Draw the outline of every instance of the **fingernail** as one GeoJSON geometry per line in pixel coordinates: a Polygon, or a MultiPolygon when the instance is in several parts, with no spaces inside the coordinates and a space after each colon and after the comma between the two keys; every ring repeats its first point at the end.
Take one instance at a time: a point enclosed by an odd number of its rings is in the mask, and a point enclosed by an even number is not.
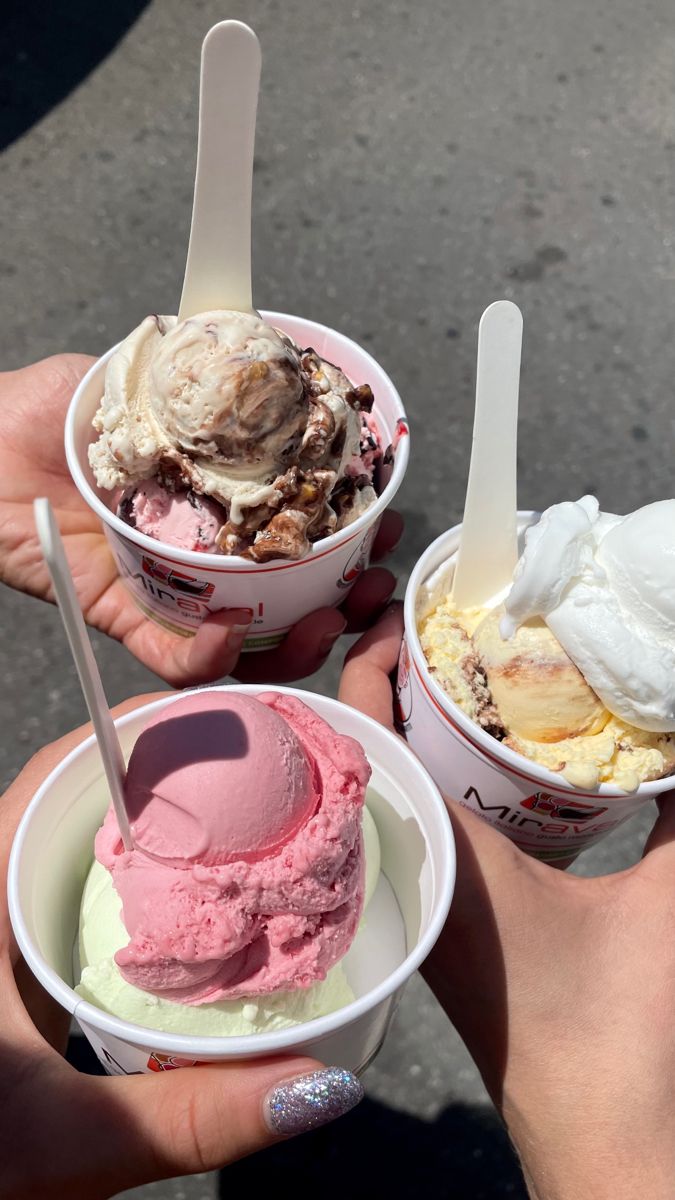
{"type": "Polygon", "coordinates": [[[248,632],[253,618],[253,611],[249,609],[238,610],[239,621],[230,625],[228,629],[227,640],[227,649],[233,652],[238,652],[241,648],[248,632]],[[246,616],[250,614],[249,619],[246,621],[246,616]]]}
{"type": "Polygon", "coordinates": [[[320,658],[328,655],[335,644],[346,628],[348,622],[344,621],[341,628],[336,631],[333,631],[324,635],[319,644],[318,650],[320,658]]]}
{"type": "Polygon", "coordinates": [[[271,1090],[264,1102],[264,1116],[267,1124],[272,1132],[281,1136],[294,1136],[322,1126],[343,1115],[354,1107],[363,1099],[364,1093],[361,1083],[353,1073],[344,1069],[332,1067],[299,1077],[281,1084],[271,1090]]]}
{"type": "Polygon", "coordinates": [[[254,613],[252,608],[246,607],[241,608],[225,610],[234,613],[236,612],[244,626],[248,628],[248,627],[253,619],[254,613]]]}
{"type": "Polygon", "coordinates": [[[380,602],[379,611],[379,615],[382,615],[386,612],[394,609],[396,606],[391,604],[392,597],[398,584],[398,581],[394,581],[388,593],[384,596],[380,602]]]}

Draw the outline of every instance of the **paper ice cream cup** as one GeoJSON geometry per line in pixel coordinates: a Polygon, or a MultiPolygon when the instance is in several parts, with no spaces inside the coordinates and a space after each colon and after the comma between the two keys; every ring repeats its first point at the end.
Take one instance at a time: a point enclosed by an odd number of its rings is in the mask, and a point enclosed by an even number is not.
{"type": "MultiPolygon", "coordinates": [[[[400,654],[396,694],[397,724],[408,743],[422,761],[444,795],[476,813],[528,853],[545,861],[570,861],[637,812],[645,804],[673,786],[673,777],[643,783],[634,793],[628,794],[605,782],[591,792],[580,791],[562,777],[503,745],[469,718],[441,688],[430,671],[418,636],[418,623],[449,593],[461,526],[455,526],[434,541],[419,560],[409,580],[404,606],[405,635],[400,654]]],[[[519,513],[520,532],[538,520],[537,512],[519,513]]]]}
{"type": "Polygon", "coordinates": [[[192,637],[208,613],[224,608],[250,607],[255,615],[243,650],[262,650],[277,645],[295,622],[319,607],[340,605],[367,564],[381,517],[403,482],[409,456],[409,430],[403,405],[391,379],[369,353],[345,335],[310,320],[273,312],[262,312],[263,318],[295,339],[301,346],[312,346],[320,356],[339,365],[353,382],[370,384],[375,400],[373,411],[384,446],[394,445],[394,462],[391,476],[376,502],[349,526],[315,543],[310,553],[302,560],[258,564],[239,557],[188,551],[164,544],[131,528],[110,510],[111,493],[99,488],[86,456],[89,445],[97,438],[91,424],[103,395],[106,366],[116,346],[95,363],[75,391],[66,420],[65,439],[67,460],[74,481],[84,500],[101,520],[120,575],[139,608],[151,619],[172,632],[192,637]]]}
{"type": "MultiPolygon", "coordinates": [[[[76,1018],[106,1070],[113,1075],[164,1070],[183,1066],[293,1052],[307,1054],[327,1063],[360,1072],[372,1059],[382,1044],[404,985],[432,949],[447,917],[455,881],[455,850],[450,823],[440,793],[422,766],[401,740],[362,714],[332,699],[288,688],[274,689],[298,697],[339,732],[359,739],[373,768],[367,803],[379,831],[382,859],[380,882],[367,910],[364,925],[343,962],[356,999],[346,1007],[321,1018],[283,1030],[237,1037],[198,1037],[164,1033],[128,1023],[88,1003],[73,990],[80,901],[84,883],[93,859],[93,841],[109,803],[99,752],[93,736],[71,752],[49,776],[30,803],[17,832],[9,864],[9,902],[11,921],[22,953],[32,971],[51,996],[76,1018]]],[[[115,723],[126,758],[150,717],[176,697],[167,697],[120,717],[115,723]]],[[[270,689],[251,685],[237,687],[236,691],[253,695],[270,689]]]]}

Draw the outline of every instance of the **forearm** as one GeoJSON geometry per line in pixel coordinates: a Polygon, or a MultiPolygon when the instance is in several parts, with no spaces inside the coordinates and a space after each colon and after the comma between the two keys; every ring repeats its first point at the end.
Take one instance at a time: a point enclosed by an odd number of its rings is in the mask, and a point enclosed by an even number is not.
{"type": "MultiPolygon", "coordinates": [[[[616,1048],[611,1054],[600,1038],[585,1040],[579,1050],[578,1025],[567,1045],[561,1028],[548,1042],[533,1017],[523,1031],[514,1012],[509,1013],[508,994],[499,987],[499,960],[491,962],[492,987],[472,962],[472,948],[455,936],[450,947],[447,929],[422,969],[424,976],[472,1055],[487,1089],[506,1126],[520,1162],[531,1200],[660,1200],[671,1200],[675,1193],[675,1100],[669,1084],[661,1088],[661,1070],[637,1047],[616,1048]]],[[[531,992],[539,990],[533,980],[531,992]]]]}

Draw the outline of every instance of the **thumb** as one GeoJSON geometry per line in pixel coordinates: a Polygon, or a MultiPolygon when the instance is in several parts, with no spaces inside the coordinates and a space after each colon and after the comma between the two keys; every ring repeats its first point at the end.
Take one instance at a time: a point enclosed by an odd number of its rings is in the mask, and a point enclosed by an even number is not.
{"type": "Polygon", "coordinates": [[[174,686],[210,683],[227,675],[231,675],[235,668],[254,615],[251,608],[230,608],[211,613],[203,622],[193,639],[177,639],[174,656],[174,686]]]}
{"type": "Polygon", "coordinates": [[[288,1137],[316,1128],[346,1113],[363,1098],[363,1088],[354,1074],[338,1067],[326,1068],[308,1058],[290,1058],[180,1069],[160,1074],[89,1080],[98,1093],[98,1102],[88,1106],[92,1128],[80,1140],[94,1145],[93,1177],[106,1181],[104,1195],[158,1179],[213,1170],[288,1137]],[[101,1103],[106,1111],[102,1122],[101,1103]]]}
{"type": "Polygon", "coordinates": [[[353,645],[346,657],[340,683],[338,696],[342,702],[355,708],[393,730],[394,719],[391,677],[398,660],[403,632],[403,605],[396,601],[391,604],[376,624],[353,645]]]}
{"type": "MultiPolygon", "coordinates": [[[[180,688],[210,683],[232,673],[238,660],[253,617],[251,608],[229,608],[210,613],[202,623],[194,636],[188,637],[170,632],[151,620],[134,618],[133,628],[123,639],[128,650],[173,687],[180,688]]],[[[126,610],[136,608],[130,595],[118,595],[126,610]]]]}

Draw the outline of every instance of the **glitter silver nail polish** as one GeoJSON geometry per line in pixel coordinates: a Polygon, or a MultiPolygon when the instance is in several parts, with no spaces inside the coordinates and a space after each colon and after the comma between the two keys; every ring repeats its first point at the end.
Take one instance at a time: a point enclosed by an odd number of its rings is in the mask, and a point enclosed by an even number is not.
{"type": "Polygon", "coordinates": [[[321,1126],[343,1115],[361,1101],[364,1095],[362,1086],[357,1077],[348,1070],[332,1067],[292,1079],[274,1088],[265,1099],[264,1114],[268,1125],[273,1132],[282,1136],[293,1136],[321,1126]]]}

